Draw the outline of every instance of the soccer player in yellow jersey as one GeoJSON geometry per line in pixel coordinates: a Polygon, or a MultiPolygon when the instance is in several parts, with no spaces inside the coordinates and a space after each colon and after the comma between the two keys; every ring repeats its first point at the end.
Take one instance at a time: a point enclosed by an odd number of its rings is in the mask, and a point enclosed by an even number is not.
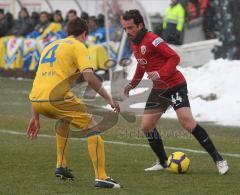
{"type": "Polygon", "coordinates": [[[29,96],[32,106],[32,117],[30,120],[27,131],[28,137],[32,139],[36,138],[40,128],[39,113],[49,118],[58,119],[58,120],[55,126],[56,133],[57,153],[57,167],[55,173],[58,178],[74,180],[70,169],[67,167],[66,156],[66,149],[68,140],[70,124],[78,128],[87,135],[88,149],[90,157],[92,161],[95,172],[95,187],[106,188],[120,188],[120,184],[108,177],[105,171],[105,159],[104,144],[103,140],[99,134],[100,131],[93,118],[88,112],[84,103],[71,92],[71,86],[81,72],[84,78],[94,90],[100,94],[116,112],[120,111],[119,106],[106,91],[103,87],[100,80],[94,74],[87,49],[83,43],[86,39],[88,32],[88,28],[86,22],[79,18],[77,18],[68,24],[68,33],[69,37],[54,42],[48,45],[43,51],[40,60],[37,72],[33,85],[32,90],[29,96]]]}

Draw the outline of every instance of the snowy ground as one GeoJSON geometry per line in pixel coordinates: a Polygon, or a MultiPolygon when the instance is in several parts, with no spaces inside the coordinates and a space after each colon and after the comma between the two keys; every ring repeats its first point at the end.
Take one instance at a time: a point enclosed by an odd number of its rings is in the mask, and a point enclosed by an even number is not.
{"type": "MultiPolygon", "coordinates": [[[[196,69],[192,68],[180,68],[181,72],[185,75],[188,85],[189,94],[192,110],[195,117],[198,121],[212,121],[218,124],[236,126],[240,126],[240,76],[239,78],[240,70],[240,61],[230,61],[219,59],[220,60],[211,61],[200,68],[196,69]],[[200,97],[206,97],[211,94],[216,95],[216,100],[208,101],[200,97]]],[[[166,113],[166,117],[175,118],[175,112],[171,109],[166,113]]]]}
{"type": "MultiPolygon", "coordinates": [[[[218,60],[214,60],[197,69],[195,68],[185,68],[179,67],[179,69],[185,76],[188,83],[189,96],[192,109],[194,115],[197,121],[205,121],[214,122],[217,124],[235,126],[240,126],[240,61],[229,61],[220,59],[218,60]],[[211,100],[205,100],[207,99],[213,99],[211,100]]],[[[169,109],[163,117],[170,118],[177,118],[173,109],[169,109]]],[[[134,73],[135,69],[134,64],[133,66],[128,68],[129,78],[131,78],[134,73]]],[[[143,107],[143,104],[139,104],[134,107],[143,107]]],[[[109,81],[105,85],[109,90],[109,81]]],[[[140,88],[138,91],[134,92],[139,93],[140,88]]]]}

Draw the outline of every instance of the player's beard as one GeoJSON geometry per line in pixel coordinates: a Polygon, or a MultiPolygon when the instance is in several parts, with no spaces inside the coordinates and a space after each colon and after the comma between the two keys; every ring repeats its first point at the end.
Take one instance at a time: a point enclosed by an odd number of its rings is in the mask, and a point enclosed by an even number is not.
{"type": "Polygon", "coordinates": [[[141,29],[135,37],[129,36],[128,35],[128,39],[134,43],[134,44],[139,45],[144,37],[145,35],[148,31],[148,30],[144,28],[142,29],[141,29]]]}
{"type": "Polygon", "coordinates": [[[136,37],[137,36],[133,37],[132,35],[128,34],[127,37],[128,35],[128,40],[131,41],[133,41],[136,37]]]}

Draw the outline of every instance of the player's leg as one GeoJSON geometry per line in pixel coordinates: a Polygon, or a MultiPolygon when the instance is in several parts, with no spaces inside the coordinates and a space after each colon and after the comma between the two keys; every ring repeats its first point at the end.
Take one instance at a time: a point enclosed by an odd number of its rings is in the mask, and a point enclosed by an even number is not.
{"type": "Polygon", "coordinates": [[[61,119],[57,121],[55,125],[56,136],[57,152],[57,163],[56,167],[63,167],[63,168],[67,167],[66,157],[68,141],[69,133],[69,122],[65,121],[62,119],[61,119]]]}
{"type": "Polygon", "coordinates": [[[224,174],[228,172],[229,168],[226,161],[225,161],[219,153],[205,129],[195,122],[195,121],[192,115],[191,109],[186,107],[184,107],[176,110],[177,116],[180,123],[182,127],[188,131],[193,134],[193,135],[204,149],[207,151],[212,158],[216,164],[218,168],[220,174],[224,174]]]}
{"type": "MultiPolygon", "coordinates": [[[[60,135],[57,143],[59,146],[59,153],[58,164],[63,164],[67,162],[65,157],[66,153],[66,146],[64,149],[64,142],[67,146],[67,140],[69,133],[69,126],[66,124],[70,124],[79,129],[79,136],[83,136],[87,137],[89,155],[93,164],[94,169],[96,177],[95,184],[96,187],[111,188],[116,188],[121,186],[112,179],[106,175],[105,168],[105,157],[104,144],[103,140],[99,134],[100,131],[90,114],[88,114],[85,104],[78,98],[74,98],[64,102],[55,102],[48,106],[51,107],[48,111],[51,112],[50,114],[57,118],[64,119],[64,123],[60,123],[61,125],[57,125],[58,129],[57,132],[59,132],[58,135],[60,135]]],[[[78,137],[78,131],[71,132],[78,137]]]]}
{"type": "Polygon", "coordinates": [[[173,107],[176,112],[178,119],[178,120],[182,127],[188,131],[193,134],[193,135],[201,145],[209,154],[217,165],[220,174],[225,174],[229,169],[227,165],[227,162],[223,160],[222,156],[219,154],[212,141],[208,135],[205,129],[195,122],[194,118],[192,114],[188,97],[187,92],[187,85],[181,85],[172,90],[171,98],[173,103],[173,107]]]}
{"type": "Polygon", "coordinates": [[[56,169],[55,174],[57,177],[61,177],[63,179],[73,179],[74,177],[71,172],[72,170],[68,168],[67,163],[66,157],[67,153],[68,140],[70,135],[70,126],[75,119],[76,118],[79,125],[77,126],[86,125],[88,121],[89,120],[85,120],[88,116],[85,112],[85,107],[83,103],[79,99],[75,98],[71,99],[69,99],[65,101],[56,101],[45,103],[42,106],[44,113],[44,115],[49,117],[52,118],[58,119],[58,120],[55,125],[56,138],[57,154],[57,165],[56,169]]]}
{"type": "Polygon", "coordinates": [[[166,111],[170,104],[170,101],[168,100],[164,97],[164,93],[161,91],[156,90],[152,89],[147,101],[143,117],[142,118],[141,124],[141,128],[144,133],[145,134],[151,148],[156,155],[158,159],[158,162],[153,166],[146,169],[144,170],[147,171],[154,171],[161,170],[166,167],[167,156],[164,147],[162,139],[159,133],[156,128],[156,125],[158,121],[164,112],[166,111]]]}
{"type": "Polygon", "coordinates": [[[93,165],[95,174],[96,183],[96,187],[106,187],[110,188],[119,186],[119,184],[109,177],[107,175],[105,169],[105,159],[104,142],[102,138],[99,134],[100,132],[96,125],[96,123],[93,118],[90,118],[90,115],[82,113],[78,115],[74,115],[72,119],[59,120],[56,125],[57,149],[57,168],[55,174],[59,177],[64,178],[62,179],[72,177],[73,180],[73,176],[67,167],[66,158],[66,153],[67,145],[69,134],[69,129],[70,131],[69,125],[70,123],[76,127],[78,127],[82,130],[87,128],[81,125],[85,124],[89,124],[86,132],[82,135],[87,136],[88,149],[89,155],[93,165]]]}
{"type": "Polygon", "coordinates": [[[96,125],[97,125],[93,118],[91,118],[88,128],[91,129],[91,133],[94,135],[89,136],[87,139],[88,147],[88,151],[93,164],[94,169],[95,173],[95,177],[98,179],[106,179],[107,177],[107,175],[105,169],[105,155],[104,146],[104,142],[101,136],[99,135],[100,131],[96,125]],[[95,131],[96,133],[93,132],[95,131]]]}
{"type": "Polygon", "coordinates": [[[66,159],[68,142],[70,128],[69,127],[70,125],[69,120],[65,119],[60,119],[56,122],[55,126],[56,136],[57,156],[57,161],[55,173],[56,177],[59,177],[64,180],[66,179],[69,180],[73,180],[74,178],[73,174],[72,173],[71,174],[72,170],[68,168],[66,159]]]}
{"type": "Polygon", "coordinates": [[[157,130],[156,127],[157,122],[161,116],[162,114],[161,112],[153,113],[152,113],[148,111],[146,113],[146,110],[142,118],[141,127],[142,130],[146,136],[146,137],[151,148],[156,155],[158,159],[158,160],[157,164],[152,167],[145,169],[145,171],[151,171],[160,170],[166,167],[167,156],[164,147],[163,142],[161,136],[157,130]]]}
{"type": "Polygon", "coordinates": [[[223,159],[216,149],[213,143],[207,133],[206,130],[196,123],[192,115],[191,109],[186,107],[184,107],[176,110],[177,116],[180,123],[182,127],[194,135],[194,136],[202,146],[210,155],[214,161],[215,162],[223,160],[223,159]]]}
{"type": "Polygon", "coordinates": [[[71,169],[68,168],[66,159],[67,147],[69,131],[69,122],[61,117],[59,115],[59,110],[57,110],[55,106],[54,108],[51,103],[47,102],[33,102],[32,104],[37,111],[41,114],[49,118],[53,118],[55,119],[61,118],[63,119],[58,120],[55,126],[56,137],[57,153],[57,161],[56,166],[55,175],[60,178],[63,179],[73,180],[74,177],[71,172],[71,169]]]}
{"type": "Polygon", "coordinates": [[[102,188],[120,188],[120,184],[119,184],[110,177],[107,176],[105,169],[105,157],[104,142],[102,138],[99,134],[100,131],[98,127],[97,128],[97,124],[93,118],[91,118],[88,128],[91,130],[91,135],[87,138],[89,155],[91,159],[94,168],[95,174],[95,187],[102,188]],[[94,132],[95,130],[95,134],[94,136],[94,132]]]}
{"type": "MultiPolygon", "coordinates": [[[[70,124],[79,129],[79,137],[82,136],[87,137],[88,148],[89,154],[93,164],[95,175],[97,179],[106,179],[107,177],[105,170],[105,159],[104,144],[102,139],[100,135],[98,135],[100,131],[91,115],[86,112],[86,108],[84,104],[81,100],[77,99],[73,99],[72,101],[65,102],[63,106],[59,109],[61,107],[54,105],[61,111],[57,113],[59,117],[64,117],[64,119],[59,120],[56,124],[57,148],[57,167],[66,167],[66,152],[68,139],[70,131],[69,126],[70,124]],[[65,110],[68,108],[68,111],[65,110]]],[[[77,135],[77,131],[73,131],[77,135]]]]}
{"type": "MultiPolygon", "coordinates": [[[[71,118],[70,123],[74,126],[80,130],[79,133],[82,136],[87,137],[88,149],[89,155],[92,162],[95,174],[95,187],[104,188],[119,188],[120,186],[118,183],[111,178],[107,176],[105,169],[105,159],[104,142],[100,134],[101,131],[97,125],[91,114],[87,113],[87,109],[85,104],[79,99],[74,99],[68,102],[68,110],[72,110],[71,111],[64,114],[64,115],[69,117],[71,118]]],[[[77,135],[77,131],[74,131],[74,134],[77,135]]]]}
{"type": "Polygon", "coordinates": [[[67,166],[67,162],[66,158],[68,142],[69,134],[69,123],[67,120],[61,119],[57,121],[55,125],[56,137],[57,155],[57,163],[55,173],[56,176],[62,178],[60,179],[64,179],[73,180],[74,178],[73,174],[71,172],[71,168],[70,170],[67,166]]]}

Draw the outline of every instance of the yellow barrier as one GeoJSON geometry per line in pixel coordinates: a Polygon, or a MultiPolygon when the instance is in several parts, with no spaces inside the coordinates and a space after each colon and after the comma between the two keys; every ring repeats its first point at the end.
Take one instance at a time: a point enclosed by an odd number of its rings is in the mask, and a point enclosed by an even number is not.
{"type": "MultiPolygon", "coordinates": [[[[42,50],[49,42],[46,43],[46,40],[42,39],[29,39],[18,37],[18,38],[13,36],[10,36],[6,37],[0,38],[0,68],[7,69],[21,69],[25,71],[35,71],[37,68],[38,61],[40,57],[42,50]]],[[[104,65],[104,63],[108,60],[109,56],[107,50],[104,46],[99,44],[100,45],[91,45],[88,47],[91,59],[92,59],[92,63],[94,64],[95,70],[102,69],[106,69],[104,65]]],[[[113,47],[110,48],[113,50],[113,47]]]]}

